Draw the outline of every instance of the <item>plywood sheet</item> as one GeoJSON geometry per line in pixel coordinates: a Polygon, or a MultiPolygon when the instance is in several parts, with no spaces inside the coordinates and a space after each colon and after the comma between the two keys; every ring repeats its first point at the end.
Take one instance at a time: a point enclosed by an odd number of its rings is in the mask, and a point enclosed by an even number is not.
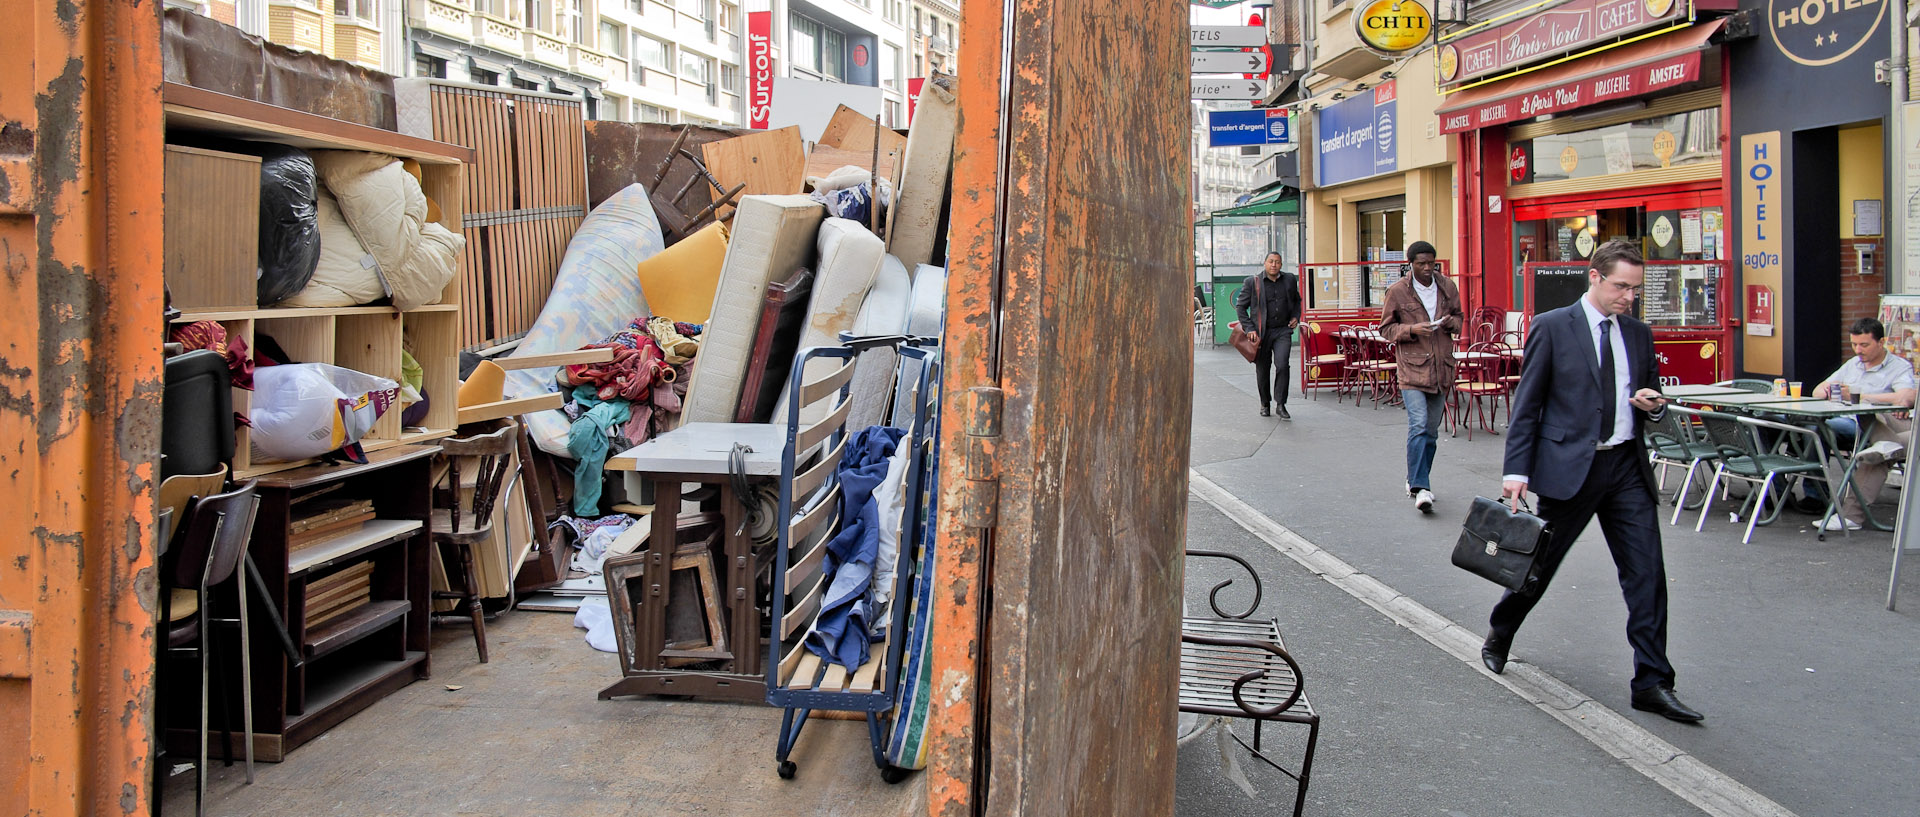
{"type": "Polygon", "coordinates": [[[908,139],[892,129],[876,128],[875,121],[845,105],[839,105],[817,143],[821,145],[871,154],[875,141],[877,131],[882,153],[903,153],[908,139]]]}
{"type": "Polygon", "coordinates": [[[798,125],[710,143],[701,147],[705,163],[724,188],[731,190],[737,184],[747,185],[741,195],[773,195],[796,194],[802,192],[806,167],[806,156],[798,125]]]}
{"type": "MultiPolygon", "coordinates": [[[[842,149],[824,145],[816,145],[808,156],[805,174],[810,177],[824,177],[844,166],[854,166],[869,170],[873,170],[873,156],[870,148],[864,151],[842,149]]],[[[901,158],[901,152],[887,152],[883,150],[880,159],[880,175],[885,178],[893,178],[901,158]]]]}

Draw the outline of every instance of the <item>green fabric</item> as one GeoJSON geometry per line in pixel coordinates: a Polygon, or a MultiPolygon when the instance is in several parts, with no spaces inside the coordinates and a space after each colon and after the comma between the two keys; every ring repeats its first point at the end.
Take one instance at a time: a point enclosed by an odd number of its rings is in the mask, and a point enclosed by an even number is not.
{"type": "Polygon", "coordinates": [[[569,428],[568,452],[576,459],[574,478],[575,486],[573,502],[575,516],[598,517],[604,465],[610,453],[610,437],[614,429],[631,419],[630,402],[625,399],[599,400],[595,386],[582,386],[574,388],[572,400],[587,410],[569,428]]]}
{"type": "Polygon", "coordinates": [[[1233,208],[1213,211],[1213,217],[1235,217],[1299,215],[1300,207],[1297,195],[1263,202],[1251,201],[1248,204],[1233,208]]]}

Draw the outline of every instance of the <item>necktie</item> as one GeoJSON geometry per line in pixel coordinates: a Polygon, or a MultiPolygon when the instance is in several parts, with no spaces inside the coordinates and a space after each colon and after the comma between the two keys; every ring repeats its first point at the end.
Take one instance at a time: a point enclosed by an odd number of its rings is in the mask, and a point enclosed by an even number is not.
{"type": "Polygon", "coordinates": [[[1617,401],[1616,366],[1611,339],[1611,332],[1613,321],[1609,318],[1602,321],[1600,325],[1600,351],[1599,358],[1600,377],[1604,399],[1602,408],[1600,442],[1604,444],[1614,436],[1614,428],[1617,420],[1616,407],[1617,401]]]}

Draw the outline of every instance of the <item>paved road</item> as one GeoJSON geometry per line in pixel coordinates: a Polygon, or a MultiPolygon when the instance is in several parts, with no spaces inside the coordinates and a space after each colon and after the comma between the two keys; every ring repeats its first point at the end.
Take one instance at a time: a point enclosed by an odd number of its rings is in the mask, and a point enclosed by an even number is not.
{"type": "MultiPolygon", "coordinates": [[[[1920,814],[1920,589],[1909,585],[1910,606],[1897,613],[1883,610],[1891,537],[1880,532],[1816,543],[1807,518],[1791,514],[1744,546],[1724,514],[1709,519],[1703,532],[1664,526],[1671,595],[1670,648],[1684,699],[1709,714],[1705,727],[1681,726],[1627,707],[1630,654],[1623,635],[1625,608],[1598,529],[1581,540],[1514,646],[1514,655],[1591,696],[1671,744],[1801,816],[1920,814]]],[[[1195,503],[1189,528],[1191,546],[1229,550],[1255,559],[1270,587],[1267,613],[1279,618],[1326,720],[1308,814],[1687,814],[1695,809],[1485,676],[1294,563],[1205,504],[1195,503]]],[[[1200,350],[1197,364],[1193,466],[1250,506],[1443,616],[1479,631],[1497,591],[1447,564],[1447,554],[1469,498],[1497,491],[1502,437],[1443,438],[1435,469],[1438,513],[1422,517],[1404,497],[1404,413],[1295,397],[1291,423],[1257,417],[1251,368],[1229,350],[1200,350]]],[[[1291,801],[1291,782],[1260,766],[1249,767],[1260,798],[1252,801],[1217,774],[1218,751],[1189,743],[1180,756],[1182,815],[1270,814],[1291,801]]],[[[1218,569],[1195,562],[1188,596],[1197,605],[1218,569]]]]}

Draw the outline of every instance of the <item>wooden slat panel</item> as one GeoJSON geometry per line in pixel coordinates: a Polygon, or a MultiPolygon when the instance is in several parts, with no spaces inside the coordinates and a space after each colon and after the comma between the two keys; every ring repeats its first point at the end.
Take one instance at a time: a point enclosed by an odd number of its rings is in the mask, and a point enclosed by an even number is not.
{"type": "Polygon", "coordinates": [[[850,413],[853,403],[850,398],[840,401],[839,407],[835,409],[831,415],[819,422],[802,430],[796,437],[796,451],[810,451],[817,444],[843,427],[850,413]]]}
{"type": "MultiPolygon", "coordinates": [[[[779,662],[776,677],[776,681],[779,686],[786,687],[795,677],[796,671],[801,664],[803,659],[811,655],[802,641],[794,644],[783,656],[779,662]]],[[[809,676],[808,682],[812,681],[809,676]]]]}
{"type": "Polygon", "coordinates": [[[802,586],[820,570],[831,537],[822,536],[810,542],[803,542],[797,549],[804,553],[798,558],[790,561],[785,579],[787,588],[802,586]]]}
{"type": "Polygon", "coordinates": [[[818,608],[820,598],[826,586],[826,582],[822,581],[817,583],[799,602],[795,603],[782,619],[781,626],[781,639],[790,638],[795,631],[811,622],[818,608]]]}
{"type": "Polygon", "coordinates": [[[821,679],[818,689],[822,691],[837,692],[845,691],[848,680],[847,670],[837,663],[828,665],[821,679]]]}
{"type": "Polygon", "coordinates": [[[789,529],[789,542],[804,542],[822,522],[837,515],[838,507],[839,489],[837,485],[817,506],[803,515],[799,520],[792,523],[789,529]]]}
{"type": "Polygon", "coordinates": [[[802,653],[787,685],[790,689],[811,689],[822,665],[819,657],[801,647],[796,648],[802,653]]]}
{"type": "Polygon", "coordinates": [[[843,361],[842,365],[826,376],[803,385],[801,391],[801,406],[809,406],[829,395],[849,381],[855,372],[854,360],[848,359],[843,361]]]}
{"type": "Polygon", "coordinates": [[[792,495],[798,497],[809,497],[826,481],[840,461],[849,439],[844,438],[823,461],[794,479],[792,495]]]}
{"type": "Polygon", "coordinates": [[[854,675],[848,687],[849,691],[860,693],[870,693],[876,689],[876,680],[885,668],[886,646],[884,642],[875,642],[870,645],[868,660],[854,675]]]}

